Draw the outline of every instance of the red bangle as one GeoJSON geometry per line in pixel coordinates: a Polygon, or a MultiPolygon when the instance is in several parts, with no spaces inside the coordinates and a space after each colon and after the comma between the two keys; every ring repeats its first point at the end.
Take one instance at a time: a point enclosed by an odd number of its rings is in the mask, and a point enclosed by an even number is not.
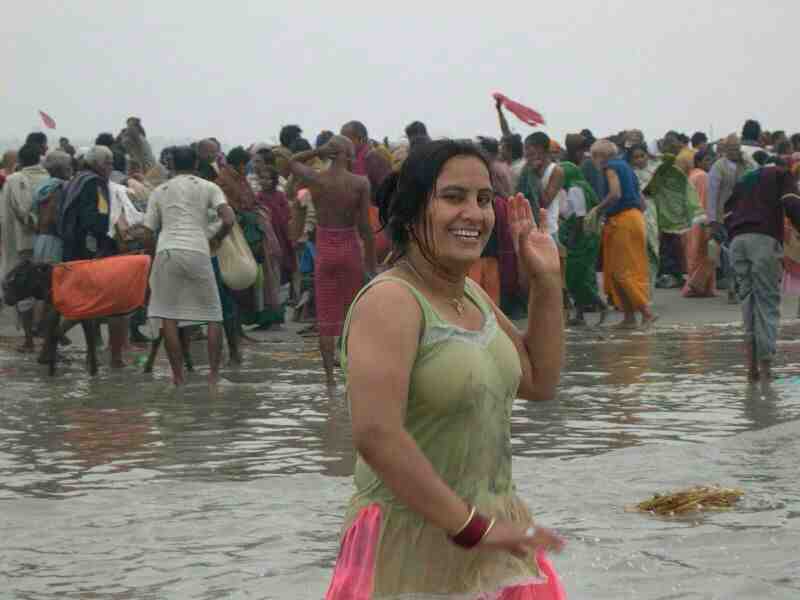
{"type": "Polygon", "coordinates": [[[450,537],[451,541],[455,544],[466,549],[471,549],[478,545],[486,535],[492,524],[489,519],[475,511],[472,517],[461,531],[450,537]]]}

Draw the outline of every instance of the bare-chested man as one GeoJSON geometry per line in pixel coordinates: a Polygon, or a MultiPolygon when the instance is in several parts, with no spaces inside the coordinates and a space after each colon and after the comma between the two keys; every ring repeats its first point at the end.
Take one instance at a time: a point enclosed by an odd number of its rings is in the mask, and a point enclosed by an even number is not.
{"type": "Polygon", "coordinates": [[[347,309],[367,278],[374,276],[376,265],[373,233],[369,223],[370,185],[368,179],[350,173],[350,165],[355,155],[353,143],[344,136],[334,136],[328,144],[318,149],[300,153],[291,158],[290,167],[292,173],[308,185],[317,214],[316,240],[315,287],[317,315],[320,338],[320,348],[328,384],[335,385],[333,370],[336,337],[341,335],[347,309]],[[318,158],[331,160],[331,166],[326,171],[320,172],[302,163],[318,158]],[[363,239],[363,255],[357,234],[363,239]]]}

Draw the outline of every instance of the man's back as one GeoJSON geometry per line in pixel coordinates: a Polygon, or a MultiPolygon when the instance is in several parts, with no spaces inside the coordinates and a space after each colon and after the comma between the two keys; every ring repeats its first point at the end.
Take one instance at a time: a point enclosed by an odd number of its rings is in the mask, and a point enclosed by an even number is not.
{"type": "Polygon", "coordinates": [[[369,200],[369,185],[367,179],[342,170],[332,169],[320,174],[317,182],[310,186],[312,197],[316,212],[318,226],[323,227],[340,229],[356,227],[359,223],[359,218],[362,202],[369,200]]]}
{"type": "Polygon", "coordinates": [[[158,187],[151,195],[145,220],[145,225],[154,232],[160,232],[158,241],[157,252],[169,249],[178,249],[202,252],[209,255],[208,235],[209,221],[209,210],[216,212],[217,208],[226,203],[222,190],[216,185],[193,175],[179,175],[158,187]]]}
{"type": "Polygon", "coordinates": [[[782,243],[784,230],[784,216],[788,216],[795,226],[800,225],[800,206],[796,180],[788,170],[777,167],[765,167],[749,173],[737,182],[730,198],[724,207],[728,214],[725,223],[731,237],[747,233],[758,233],[771,236],[782,243]]]}

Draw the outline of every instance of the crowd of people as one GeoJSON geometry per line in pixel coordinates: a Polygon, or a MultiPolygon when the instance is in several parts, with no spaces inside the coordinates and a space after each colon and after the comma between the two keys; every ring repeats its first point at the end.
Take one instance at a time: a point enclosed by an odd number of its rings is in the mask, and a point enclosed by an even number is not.
{"type": "MultiPolygon", "coordinates": [[[[318,334],[327,380],[332,383],[346,310],[363,284],[395,262],[398,255],[385,220],[404,161],[414,150],[431,142],[426,125],[416,120],[407,127],[403,143],[374,142],[363,123],[354,120],[341,127],[339,135],[323,130],[311,145],[297,124],[281,128],[278,145],[262,143],[234,147],[224,154],[219,141],[212,136],[185,147],[164,147],[157,162],[140,119],[131,117],[118,134],[100,133],[92,147],[75,149],[65,137],[52,152],[44,133],[32,132],[19,150],[4,153],[1,175],[2,276],[22,260],[54,263],[149,250],[154,256],[149,307],[133,315],[108,319],[112,366],[124,366],[123,350],[128,342],[146,342],[141,330],[147,317],[165,319],[167,347],[178,383],[183,381],[175,342],[177,325],[217,343],[216,327],[203,334],[197,324],[221,321],[231,363],[242,362],[241,341],[249,339],[245,326],[263,330],[281,326],[290,307],[294,318],[308,322],[303,334],[318,334]],[[215,250],[235,223],[259,266],[256,282],[244,290],[226,287],[215,250]],[[205,286],[176,285],[176,281],[192,282],[201,274],[205,286]]],[[[512,132],[502,106],[497,100],[500,137],[480,136],[473,142],[490,158],[496,221],[489,240],[468,274],[510,318],[523,318],[527,309],[524,273],[518,264],[508,213],[509,200],[519,192],[531,203],[535,218],[543,208],[546,228],[560,249],[564,304],[573,326],[586,324],[586,313],[597,313],[601,323],[610,307],[624,314],[619,328],[647,327],[658,318],[653,309],[654,288],[680,288],[684,297],[712,297],[727,289],[729,302],[738,302],[731,235],[724,223],[735,186],[746,175],[769,167],[796,174],[800,160],[800,134],[767,133],[752,119],[736,134],[712,142],[700,131],[689,137],[673,130],[648,144],[640,130],[629,130],[597,140],[589,129],[567,135],[563,145],[539,130],[525,138],[512,132]]],[[[785,248],[783,292],[800,295],[800,250],[795,233],[789,227],[777,240],[785,248]]],[[[21,350],[31,352],[45,308],[29,299],[16,305],[25,337],[21,350]]],[[[769,342],[760,357],[766,361],[773,348],[769,342]]]]}
{"type": "MultiPolygon", "coordinates": [[[[545,552],[562,549],[565,540],[537,524],[515,492],[511,474],[510,404],[517,398],[537,402],[555,397],[563,361],[565,319],[577,327],[613,308],[623,313],[620,329],[648,327],[658,318],[652,307],[654,288],[679,288],[686,298],[714,297],[721,288],[742,305],[750,379],[768,378],[775,350],[781,292],[800,295],[800,193],[800,135],[766,134],[755,120],[721,140],[671,131],[649,144],[637,129],[598,139],[588,130],[567,135],[563,145],[539,130],[525,138],[513,133],[498,99],[501,136],[463,140],[432,140],[423,122],[410,123],[403,143],[376,142],[359,120],[319,134],[312,146],[298,125],[284,126],[277,145],[236,146],[225,153],[215,137],[163,150],[157,162],[140,119],[130,117],[119,135],[101,133],[92,147],[75,149],[65,138],[50,152],[45,134],[32,132],[21,149],[4,153],[0,205],[3,278],[25,262],[52,264],[139,252],[153,255],[147,307],[136,314],[108,318],[112,366],[123,366],[126,343],[143,339],[140,328],[148,318],[163,332],[175,384],[182,385],[187,333],[207,324],[210,384],[218,381],[225,337],[231,362],[241,363],[245,327],[280,328],[288,306],[318,339],[328,384],[334,384],[337,362],[345,371],[357,462],[353,495],[328,599],[418,597],[565,598],[564,589],[545,552]],[[520,332],[511,321],[530,315],[526,330],[520,332]]],[[[19,350],[31,352],[48,302],[28,299],[15,304],[26,339],[19,350]]],[[[57,336],[66,343],[67,322],[57,336]]]]}

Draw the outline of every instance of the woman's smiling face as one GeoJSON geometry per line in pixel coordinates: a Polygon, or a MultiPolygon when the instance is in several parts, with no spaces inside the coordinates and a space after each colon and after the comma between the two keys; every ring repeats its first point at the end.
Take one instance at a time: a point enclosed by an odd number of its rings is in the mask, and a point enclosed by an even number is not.
{"type": "Polygon", "coordinates": [[[428,236],[424,236],[423,232],[417,232],[417,237],[428,240],[433,259],[441,266],[450,270],[466,270],[479,259],[494,227],[495,220],[494,205],[494,193],[489,171],[480,159],[470,156],[459,156],[447,161],[439,174],[433,195],[425,214],[424,222],[416,227],[427,227],[428,236]]]}

